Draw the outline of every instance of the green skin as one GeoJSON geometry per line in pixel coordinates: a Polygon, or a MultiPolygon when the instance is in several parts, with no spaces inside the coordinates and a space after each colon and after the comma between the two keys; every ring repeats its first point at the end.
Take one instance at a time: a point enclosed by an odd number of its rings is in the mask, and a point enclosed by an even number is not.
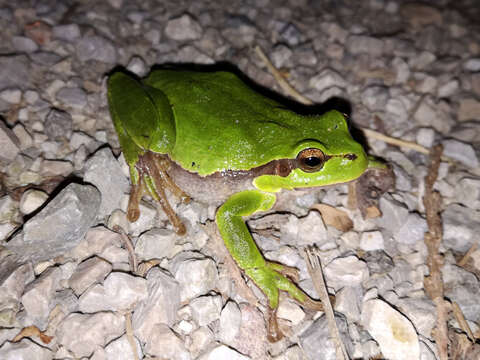
{"type": "Polygon", "coordinates": [[[321,164],[308,173],[298,166],[286,176],[272,175],[261,175],[252,179],[255,190],[244,190],[231,195],[217,211],[216,220],[220,233],[231,255],[238,265],[266,295],[271,309],[277,309],[280,290],[287,292],[300,303],[306,303],[308,296],[284,275],[286,267],[265,260],[253,240],[242,217],[271,209],[276,200],[275,192],[285,189],[308,187],[318,187],[348,182],[356,179],[364,173],[368,166],[378,166],[374,162],[370,162],[360,144],[352,139],[343,115],[334,110],[320,116],[302,116],[286,109],[282,105],[255,92],[232,73],[224,72],[206,73],[169,70],[158,70],[152,72],[145,80],[139,81],[121,72],[114,73],[108,80],[108,97],[111,114],[125,158],[130,168],[132,184],[137,184],[142,178],[151,194],[157,190],[149,174],[140,174],[136,167],[140,157],[147,152],[164,154],[183,169],[203,177],[227,170],[250,170],[278,159],[295,159],[303,149],[319,149],[325,156],[321,164]]]}

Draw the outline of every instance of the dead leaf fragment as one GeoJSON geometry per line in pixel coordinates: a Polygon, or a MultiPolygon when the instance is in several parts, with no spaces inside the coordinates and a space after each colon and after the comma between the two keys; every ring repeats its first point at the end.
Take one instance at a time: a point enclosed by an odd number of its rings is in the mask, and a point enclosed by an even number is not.
{"type": "Polygon", "coordinates": [[[53,338],[53,337],[47,335],[43,332],[38,329],[38,327],[32,325],[22,329],[15,337],[12,341],[13,342],[17,342],[21,340],[26,337],[30,337],[35,336],[39,337],[41,341],[45,344],[46,344],[50,343],[53,338]]]}
{"type": "Polygon", "coordinates": [[[353,222],[345,211],[341,210],[329,205],[325,204],[316,204],[311,208],[318,210],[321,214],[323,220],[326,225],[330,225],[343,232],[347,232],[353,228],[353,222]]]}

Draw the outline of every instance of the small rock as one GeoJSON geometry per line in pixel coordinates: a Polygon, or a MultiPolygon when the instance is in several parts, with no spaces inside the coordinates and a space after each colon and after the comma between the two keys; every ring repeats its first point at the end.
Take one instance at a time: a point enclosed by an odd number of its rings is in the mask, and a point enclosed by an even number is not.
{"type": "Polygon", "coordinates": [[[452,158],[462,163],[463,164],[472,168],[476,168],[480,165],[474,149],[470,144],[466,144],[456,140],[444,140],[442,143],[444,147],[443,153],[452,158]]]}
{"type": "Polygon", "coordinates": [[[361,237],[360,244],[360,248],[365,251],[370,251],[383,250],[384,248],[384,241],[382,233],[379,231],[371,231],[367,232],[363,232],[361,237]]]}
{"type": "Polygon", "coordinates": [[[82,313],[93,313],[103,311],[119,311],[131,309],[135,304],[147,298],[147,287],[146,280],[142,278],[133,276],[120,272],[113,272],[104,280],[103,285],[98,284],[85,291],[79,299],[79,308],[82,313]]]}
{"type": "Polygon", "coordinates": [[[346,82],[342,76],[337,72],[328,68],[311,78],[309,82],[309,86],[321,92],[329,88],[334,86],[339,87],[346,87],[346,82]]]}
{"type": "Polygon", "coordinates": [[[232,349],[224,345],[221,345],[216,347],[204,355],[199,358],[199,360],[222,360],[226,359],[233,360],[248,360],[252,359],[248,357],[243,355],[232,349]]]}
{"type": "Polygon", "coordinates": [[[441,269],[443,278],[445,294],[451,301],[455,301],[460,307],[466,319],[475,323],[480,321],[480,304],[477,299],[480,295],[480,285],[479,281],[473,273],[469,272],[462,268],[447,262],[441,269]]]}
{"type": "Polygon", "coordinates": [[[106,63],[114,64],[117,60],[117,56],[115,48],[111,42],[104,37],[96,36],[84,36],[80,41],[76,42],[76,54],[78,58],[81,62],[85,62],[90,60],[94,60],[106,63]]]}
{"type": "Polygon", "coordinates": [[[236,350],[243,354],[247,355],[253,359],[257,359],[262,358],[267,351],[266,346],[266,337],[267,335],[265,325],[265,320],[263,315],[257,307],[252,306],[245,304],[240,304],[240,308],[242,316],[240,330],[238,335],[235,339],[233,344],[228,344],[236,350]]]}
{"type": "Polygon", "coordinates": [[[11,256],[1,260],[3,261],[0,264],[0,274],[2,274],[0,281],[0,311],[10,308],[14,309],[18,308],[21,297],[24,292],[26,284],[31,283],[35,277],[31,263],[21,265],[13,256],[11,256]]]}
{"type": "Polygon", "coordinates": [[[7,89],[3,90],[0,94],[0,98],[11,104],[19,104],[21,100],[22,96],[22,94],[21,90],[13,88],[14,89],[7,89]]]}
{"type": "Polygon", "coordinates": [[[93,150],[97,147],[96,142],[93,138],[83,132],[75,131],[72,135],[70,139],[70,147],[75,150],[79,149],[81,145],[85,146],[89,151],[93,150]]]}
{"type": "Polygon", "coordinates": [[[199,39],[202,35],[202,29],[199,23],[195,20],[188,14],[183,14],[182,16],[169,20],[165,28],[165,34],[171,39],[180,41],[193,40],[199,39]]]}
{"type": "Polygon", "coordinates": [[[400,9],[400,13],[405,20],[409,22],[412,27],[416,29],[420,29],[432,24],[439,26],[443,25],[443,20],[442,13],[436,8],[432,6],[426,5],[419,2],[410,3],[402,4],[400,9]]]}
{"type": "Polygon", "coordinates": [[[76,24],[67,24],[65,25],[57,25],[53,27],[52,32],[53,38],[54,38],[71,42],[73,42],[78,39],[79,39],[81,35],[79,26],[76,24]]]}
{"type": "Polygon", "coordinates": [[[422,52],[414,54],[410,59],[408,63],[412,69],[419,70],[428,70],[428,68],[432,66],[431,65],[437,58],[436,56],[429,51],[422,51],[422,52]]]}
{"type": "MultiPolygon", "coordinates": [[[[310,211],[307,216],[300,219],[297,224],[295,231],[296,234],[295,241],[298,246],[307,245],[311,245],[315,243],[320,244],[328,240],[328,235],[327,230],[324,224],[321,216],[319,212],[315,211],[310,211]]],[[[289,220],[297,217],[292,216],[289,220]]]]}
{"type": "Polygon", "coordinates": [[[373,111],[381,111],[385,109],[388,100],[390,96],[386,87],[380,86],[368,86],[362,93],[362,101],[364,105],[368,108],[373,111]]]}
{"type": "Polygon", "coordinates": [[[84,90],[78,87],[64,87],[59,90],[56,94],[56,99],[61,102],[68,106],[75,107],[73,108],[83,109],[87,104],[87,96],[84,90]]]}
{"type": "Polygon", "coordinates": [[[31,321],[40,328],[45,328],[48,316],[53,307],[52,301],[56,291],[60,289],[61,271],[58,267],[50,268],[43,272],[41,276],[27,286],[21,300],[24,307],[31,321]]]}
{"type": "Polygon", "coordinates": [[[289,47],[283,44],[279,44],[274,47],[273,50],[270,55],[272,62],[276,68],[278,68],[287,67],[292,61],[291,62],[293,52],[292,51],[289,47]]]}
{"type": "Polygon", "coordinates": [[[110,273],[112,269],[112,265],[108,262],[101,258],[95,256],[88,259],[79,264],[76,269],[74,274],[69,278],[68,283],[69,287],[72,288],[76,295],[79,296],[89,287],[93,284],[103,282],[104,278],[110,273]]]}
{"type": "MultiPolygon", "coordinates": [[[[300,342],[307,358],[309,359],[324,360],[335,359],[335,345],[329,334],[327,322],[325,315],[322,315],[320,318],[316,319],[310,327],[299,336],[300,342]]],[[[350,358],[353,351],[353,345],[350,337],[348,333],[347,323],[343,315],[336,313],[335,320],[342,340],[345,346],[347,352],[350,358]]]]}
{"type": "Polygon", "coordinates": [[[379,201],[380,209],[383,215],[382,217],[375,219],[376,224],[385,229],[391,234],[395,233],[406,221],[408,217],[409,212],[405,205],[395,200],[388,196],[382,196],[379,201]]]}
{"type": "Polygon", "coordinates": [[[100,218],[110,215],[116,209],[121,207],[121,201],[123,194],[128,192],[130,186],[128,180],[123,174],[120,164],[115,158],[109,148],[102,148],[95,153],[85,164],[85,170],[84,181],[91,183],[100,191],[102,199],[98,214],[100,218]]]}
{"type": "Polygon", "coordinates": [[[337,290],[345,286],[352,286],[361,285],[361,283],[369,277],[369,272],[366,263],[360,260],[355,256],[345,256],[347,257],[337,258],[331,261],[325,268],[325,275],[328,280],[337,290]]]}
{"type": "Polygon", "coordinates": [[[0,147],[2,150],[0,154],[0,162],[9,163],[15,159],[20,150],[19,145],[20,147],[20,141],[13,132],[13,131],[6,126],[3,121],[0,120],[0,147]]]}
{"type": "Polygon", "coordinates": [[[73,124],[71,115],[67,112],[53,108],[49,112],[45,118],[44,125],[44,130],[49,139],[52,140],[70,139],[72,134],[72,130],[73,124]]]}
{"type": "Polygon", "coordinates": [[[410,298],[406,297],[398,300],[395,304],[396,308],[400,309],[408,318],[412,323],[418,333],[428,338],[431,334],[436,322],[436,313],[435,306],[431,300],[426,298],[410,298]]]}
{"type": "Polygon", "coordinates": [[[452,79],[439,87],[437,91],[439,97],[449,97],[455,94],[459,89],[459,81],[456,79],[452,79]]]}
{"type": "Polygon", "coordinates": [[[241,312],[237,304],[232,301],[228,301],[224,308],[221,311],[219,328],[218,332],[219,340],[229,345],[237,336],[240,330],[241,322],[241,312]]]}
{"type": "Polygon", "coordinates": [[[305,317],[305,313],[299,305],[289,299],[280,302],[277,312],[277,317],[283,319],[287,320],[294,326],[300,323],[305,317]]]}
{"type": "Polygon", "coordinates": [[[207,325],[216,320],[220,318],[220,313],[222,305],[222,300],[220,295],[215,296],[202,296],[194,299],[190,301],[190,306],[192,309],[192,313],[193,319],[197,322],[199,326],[203,326],[207,325]]]}
{"type": "Polygon", "coordinates": [[[144,350],[148,355],[173,360],[189,360],[192,358],[186,349],[182,340],[165,324],[159,324],[154,326],[152,335],[146,342],[144,346],[144,350]]]}
{"type": "Polygon", "coordinates": [[[133,56],[130,60],[127,66],[127,70],[130,71],[136,75],[140,77],[142,77],[146,75],[147,71],[147,67],[145,62],[141,57],[137,56],[133,56]]]}
{"type": "Polygon", "coordinates": [[[71,313],[64,319],[57,329],[56,333],[56,337],[58,344],[63,345],[66,349],[70,351],[78,358],[85,357],[89,357],[99,346],[103,346],[107,344],[112,340],[117,338],[125,332],[125,316],[119,313],[103,312],[92,314],[71,313]]]}
{"type": "Polygon", "coordinates": [[[30,61],[26,55],[19,55],[13,56],[5,55],[0,57],[0,90],[17,87],[23,89],[29,88],[31,85],[31,78],[30,61]]]}
{"type": "Polygon", "coordinates": [[[435,138],[435,132],[433,129],[429,128],[419,128],[417,132],[416,137],[416,141],[421,145],[427,148],[431,148],[434,142],[435,138]]]}
{"type": "Polygon", "coordinates": [[[13,343],[7,340],[0,348],[0,358],[4,360],[29,360],[33,359],[38,360],[49,360],[53,359],[53,353],[49,349],[39,345],[27,338],[23,338],[20,342],[13,343]]]}
{"type": "Polygon", "coordinates": [[[136,335],[142,342],[146,342],[152,337],[155,326],[162,323],[172,326],[176,320],[176,315],[180,305],[180,287],[173,277],[157,268],[153,268],[147,275],[147,280],[148,296],[142,303],[138,304],[132,318],[133,326],[136,335]]]}
{"type": "Polygon", "coordinates": [[[210,343],[214,341],[214,337],[212,331],[207,327],[201,327],[194,331],[190,336],[192,342],[189,347],[190,352],[195,359],[198,355],[205,352],[210,343]]]}
{"type": "Polygon", "coordinates": [[[173,265],[172,268],[175,278],[180,284],[181,288],[180,293],[181,301],[186,301],[196,297],[207,293],[211,290],[215,288],[218,281],[218,274],[217,269],[213,260],[206,258],[188,258],[189,255],[185,253],[179,253],[172,261],[173,265]]]}
{"type": "Polygon", "coordinates": [[[458,202],[463,204],[472,209],[480,210],[480,179],[471,177],[463,178],[455,184],[455,188],[458,202]]]}
{"type": "Polygon", "coordinates": [[[143,357],[141,346],[138,340],[134,336],[133,338],[137,355],[135,358],[132,347],[128,339],[127,335],[124,335],[119,338],[114,340],[108,344],[105,348],[106,360],[129,360],[137,358],[138,359],[142,359],[143,357]]]}
{"type": "Polygon", "coordinates": [[[169,258],[173,257],[177,251],[175,248],[175,244],[178,238],[176,234],[173,231],[165,229],[152,229],[140,235],[135,245],[135,252],[139,258],[139,260],[161,259],[166,257],[169,258]]]}
{"type": "Polygon", "coordinates": [[[49,195],[42,191],[34,189],[31,189],[24,192],[20,201],[20,211],[24,214],[29,214],[33,212],[42,206],[48,199],[49,195]]]}
{"type": "Polygon", "coordinates": [[[458,117],[459,121],[477,120],[478,122],[480,119],[480,101],[478,101],[472,98],[467,98],[465,99],[461,99],[460,102],[460,106],[458,112],[458,117]]]}
{"type": "Polygon", "coordinates": [[[420,356],[420,349],[418,337],[416,332],[410,321],[382,300],[370,300],[363,303],[361,321],[362,325],[377,342],[381,349],[383,356],[389,359],[396,360],[403,360],[418,359],[420,356]]]}
{"type": "Polygon", "coordinates": [[[460,253],[466,252],[476,241],[477,236],[480,232],[480,212],[472,210],[458,204],[450,204],[442,214],[444,245],[448,248],[460,253]]]}
{"type": "Polygon", "coordinates": [[[72,163],[68,161],[58,160],[44,160],[41,164],[40,175],[47,177],[60,175],[65,177],[73,172],[73,167],[72,163]]]}
{"type": "Polygon", "coordinates": [[[399,99],[395,98],[391,98],[386,102],[385,109],[390,119],[391,117],[393,121],[400,123],[404,123],[408,119],[409,115],[405,103],[399,99]]]}
{"type": "Polygon", "coordinates": [[[396,241],[403,244],[411,245],[417,242],[422,240],[426,231],[428,230],[426,220],[416,213],[409,213],[405,223],[396,231],[393,235],[396,241]]]}
{"type": "Polygon", "coordinates": [[[285,26],[280,32],[279,34],[282,39],[290,46],[295,46],[299,44],[302,40],[302,34],[298,27],[296,26],[292,23],[289,23],[285,25],[285,26]]]}
{"type": "Polygon", "coordinates": [[[16,52],[25,53],[32,53],[38,50],[38,45],[31,39],[27,37],[21,36],[13,36],[12,38],[12,42],[13,46],[16,51],[16,52]]]}
{"type": "Polygon", "coordinates": [[[100,203],[100,194],[94,187],[86,185],[81,185],[72,183],[65,188],[36,215],[25,223],[22,232],[16,236],[8,243],[7,248],[22,255],[23,258],[38,261],[52,259],[56,256],[63,254],[77,245],[83,238],[88,229],[93,225],[100,203]],[[55,229],[54,233],[51,229],[55,229]]]}
{"type": "Polygon", "coordinates": [[[451,126],[451,121],[449,121],[441,111],[438,105],[433,102],[431,98],[426,97],[421,103],[418,107],[413,116],[416,122],[422,126],[427,127],[432,127],[441,133],[449,133],[451,126]]]}
{"type": "Polygon", "coordinates": [[[32,136],[29,133],[21,123],[17,123],[12,130],[14,134],[15,134],[19,141],[20,145],[19,145],[21,150],[24,150],[32,146],[33,142],[32,136]]]}
{"type": "Polygon", "coordinates": [[[358,322],[360,319],[360,307],[357,299],[359,298],[359,292],[354,287],[348,286],[344,286],[335,296],[336,299],[335,304],[335,311],[344,314],[349,322],[358,322]]]}
{"type": "Polygon", "coordinates": [[[395,57],[391,62],[391,66],[394,70],[396,74],[395,83],[398,84],[403,84],[407,82],[407,81],[410,77],[410,68],[408,64],[403,59],[399,57],[395,57]]]}
{"type": "Polygon", "coordinates": [[[422,73],[414,73],[415,86],[414,87],[417,92],[422,93],[426,93],[433,94],[437,86],[437,80],[435,77],[422,73]]]}
{"type": "Polygon", "coordinates": [[[480,58],[472,58],[468,60],[463,64],[463,68],[468,71],[473,72],[479,72],[480,70],[480,58]]]}
{"type": "Polygon", "coordinates": [[[368,54],[373,57],[380,57],[383,53],[385,47],[383,41],[375,37],[372,37],[360,35],[350,35],[347,39],[346,44],[346,48],[350,53],[355,55],[364,53],[368,54]]]}

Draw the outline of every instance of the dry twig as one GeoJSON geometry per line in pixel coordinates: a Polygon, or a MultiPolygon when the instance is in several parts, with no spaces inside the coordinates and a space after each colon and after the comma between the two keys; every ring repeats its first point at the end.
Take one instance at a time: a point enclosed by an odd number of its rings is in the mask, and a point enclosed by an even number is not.
{"type": "Polygon", "coordinates": [[[322,302],[327,320],[330,334],[335,344],[336,356],[337,360],[344,360],[349,358],[345,348],[335,321],[333,309],[329,297],[324,279],[320,260],[314,248],[310,247],[305,249],[304,256],[308,271],[312,279],[315,288],[322,302]]]}
{"type": "Polygon", "coordinates": [[[132,273],[137,274],[138,268],[138,263],[133,244],[131,240],[125,233],[121,227],[117,225],[115,225],[112,229],[121,235],[122,242],[123,241],[128,252],[129,256],[130,269],[132,273]]]}
{"type": "Polygon", "coordinates": [[[453,313],[462,330],[464,331],[472,342],[475,342],[475,338],[472,331],[465,318],[464,315],[459,306],[456,302],[452,302],[452,307],[453,313]]]}
{"type": "Polygon", "coordinates": [[[424,286],[427,293],[436,306],[437,317],[436,326],[433,332],[433,336],[436,342],[439,356],[441,360],[448,360],[448,345],[449,341],[448,336],[447,322],[448,318],[448,307],[445,302],[444,297],[444,289],[441,271],[443,264],[443,258],[439,252],[442,239],[442,225],[441,218],[439,214],[441,207],[441,198],[439,194],[433,190],[433,187],[438,175],[438,171],[442,150],[442,145],[438,145],[433,148],[431,156],[431,162],[428,173],[425,180],[425,194],[423,198],[426,214],[428,229],[429,229],[424,238],[428,253],[427,258],[427,264],[430,275],[424,278],[424,286]]]}
{"type": "Polygon", "coordinates": [[[50,343],[53,337],[47,335],[34,325],[32,325],[22,329],[14,338],[11,342],[17,342],[21,340],[26,337],[31,337],[35,336],[40,338],[41,341],[45,344],[46,344],[50,343]]]}
{"type": "Polygon", "coordinates": [[[132,317],[132,315],[131,311],[129,311],[125,313],[125,317],[126,333],[129,344],[131,347],[134,358],[134,360],[139,360],[137,352],[136,342],[135,341],[133,333],[132,320],[131,315],[132,317]]]}

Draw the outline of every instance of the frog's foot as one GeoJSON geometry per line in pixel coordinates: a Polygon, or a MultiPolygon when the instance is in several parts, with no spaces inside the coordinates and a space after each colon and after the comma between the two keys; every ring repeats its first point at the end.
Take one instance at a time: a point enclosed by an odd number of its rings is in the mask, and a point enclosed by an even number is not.
{"type": "Polygon", "coordinates": [[[270,341],[277,341],[281,339],[283,335],[278,328],[277,320],[275,315],[279,302],[279,291],[285,291],[295,300],[307,308],[315,310],[324,310],[320,301],[316,301],[312,299],[300,289],[289,279],[284,274],[290,275],[296,269],[272,262],[265,262],[263,266],[259,266],[245,269],[246,274],[262,291],[268,299],[268,307],[269,311],[268,316],[268,337],[270,341]]]}
{"type": "MultiPolygon", "coordinates": [[[[140,215],[139,204],[142,196],[146,189],[151,196],[159,203],[172,225],[175,231],[179,235],[184,235],[186,231],[185,226],[170,205],[165,192],[164,188],[172,189],[173,182],[163,168],[159,164],[154,153],[147,152],[140,156],[135,168],[138,172],[137,182],[132,184],[131,193],[127,213],[127,217],[130,222],[136,221],[140,215]]],[[[175,184],[176,194],[180,192],[184,194],[175,184]]],[[[185,195],[185,199],[189,197],[185,195]]]]}
{"type": "Polygon", "coordinates": [[[275,262],[267,261],[267,264],[273,269],[274,269],[281,274],[288,278],[293,280],[294,282],[298,282],[299,280],[299,272],[297,268],[281,264],[275,262]]]}
{"type": "Polygon", "coordinates": [[[165,155],[152,153],[157,163],[157,167],[159,168],[162,179],[164,182],[164,186],[170,191],[178,198],[182,201],[182,203],[188,204],[191,199],[189,195],[185,193],[182,189],[178,187],[168,174],[167,172],[170,167],[170,160],[167,159],[165,155]]]}

